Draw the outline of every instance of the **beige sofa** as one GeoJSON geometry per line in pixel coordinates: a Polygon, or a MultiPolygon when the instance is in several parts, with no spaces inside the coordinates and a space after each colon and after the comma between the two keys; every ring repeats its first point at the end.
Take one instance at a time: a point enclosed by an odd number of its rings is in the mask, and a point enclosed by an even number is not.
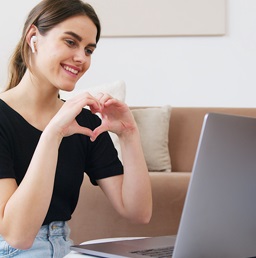
{"type": "Polygon", "coordinates": [[[176,234],[178,229],[181,214],[185,198],[199,138],[204,115],[209,112],[214,112],[241,115],[256,117],[256,108],[194,108],[172,107],[169,126],[169,149],[171,160],[172,172],[149,172],[152,184],[153,198],[153,214],[150,223],[146,225],[140,225],[132,224],[118,215],[113,209],[99,187],[91,185],[86,176],[80,194],[80,199],[76,210],[69,224],[71,228],[71,237],[75,243],[79,243],[93,239],[130,236],[155,236],[176,234]]]}

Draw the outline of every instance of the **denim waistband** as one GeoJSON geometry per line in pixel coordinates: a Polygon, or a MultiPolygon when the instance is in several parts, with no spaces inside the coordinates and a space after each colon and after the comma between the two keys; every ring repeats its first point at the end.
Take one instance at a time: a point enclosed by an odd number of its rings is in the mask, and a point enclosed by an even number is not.
{"type": "Polygon", "coordinates": [[[70,232],[70,229],[67,223],[68,222],[62,221],[54,221],[47,225],[43,225],[40,229],[37,235],[37,237],[41,237],[58,236],[69,236],[70,232]]]}

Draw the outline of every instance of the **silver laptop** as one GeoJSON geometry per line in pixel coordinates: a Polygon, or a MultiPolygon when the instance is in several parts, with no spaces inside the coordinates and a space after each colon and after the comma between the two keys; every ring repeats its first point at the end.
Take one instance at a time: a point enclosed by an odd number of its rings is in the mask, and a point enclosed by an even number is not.
{"type": "Polygon", "coordinates": [[[82,253],[99,257],[131,257],[142,258],[151,257],[198,258],[202,257],[235,258],[256,257],[256,251],[256,127],[256,118],[210,113],[205,116],[188,190],[177,236],[165,236],[113,242],[71,246],[71,249],[82,253]],[[168,249],[168,253],[164,254],[165,249],[168,249]]]}

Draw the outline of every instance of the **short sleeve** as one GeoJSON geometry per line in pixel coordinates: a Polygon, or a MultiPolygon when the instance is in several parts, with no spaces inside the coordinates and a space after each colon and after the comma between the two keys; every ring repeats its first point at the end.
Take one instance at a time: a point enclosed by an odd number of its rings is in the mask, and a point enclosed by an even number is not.
{"type": "Polygon", "coordinates": [[[91,181],[93,185],[97,185],[96,180],[98,180],[109,177],[118,175],[123,174],[123,166],[121,162],[118,157],[118,154],[110,137],[108,132],[105,132],[99,136],[93,147],[93,149],[90,155],[90,163],[89,161],[90,166],[87,167],[86,172],[90,178],[90,182],[91,181]]]}
{"type": "MultiPolygon", "coordinates": [[[[94,142],[89,142],[87,146],[88,153],[86,162],[85,171],[89,177],[92,184],[97,185],[96,181],[105,178],[118,175],[123,174],[123,166],[121,162],[118,157],[118,153],[114,146],[111,138],[108,132],[103,132],[105,133],[100,134],[94,142]]],[[[89,110],[84,110],[77,119],[79,124],[90,128],[93,130],[101,124],[101,120],[98,116],[93,114],[89,110]]]]}
{"type": "Polygon", "coordinates": [[[11,146],[10,135],[3,128],[0,123],[0,147],[1,145],[0,152],[0,178],[16,178],[15,175],[13,163],[12,153],[11,146]]]}

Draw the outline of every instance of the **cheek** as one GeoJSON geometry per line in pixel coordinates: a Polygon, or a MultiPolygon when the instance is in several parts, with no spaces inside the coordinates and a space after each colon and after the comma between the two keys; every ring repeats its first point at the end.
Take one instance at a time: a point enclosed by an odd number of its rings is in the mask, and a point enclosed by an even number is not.
{"type": "Polygon", "coordinates": [[[38,51],[38,58],[41,63],[42,66],[47,67],[53,67],[56,62],[58,59],[58,53],[55,49],[49,48],[51,49],[47,48],[49,49],[40,49],[40,51],[38,51]]]}
{"type": "Polygon", "coordinates": [[[89,69],[91,65],[91,61],[88,57],[88,60],[84,63],[83,68],[80,74],[80,77],[82,77],[89,69]]]}
{"type": "Polygon", "coordinates": [[[90,68],[91,64],[91,57],[89,57],[86,63],[86,71],[90,68]]]}
{"type": "Polygon", "coordinates": [[[45,67],[47,65],[49,71],[52,72],[58,72],[61,68],[60,64],[64,57],[63,58],[63,53],[58,50],[56,48],[54,49],[49,50],[45,53],[49,53],[43,58],[45,59],[44,63],[45,67]]]}

